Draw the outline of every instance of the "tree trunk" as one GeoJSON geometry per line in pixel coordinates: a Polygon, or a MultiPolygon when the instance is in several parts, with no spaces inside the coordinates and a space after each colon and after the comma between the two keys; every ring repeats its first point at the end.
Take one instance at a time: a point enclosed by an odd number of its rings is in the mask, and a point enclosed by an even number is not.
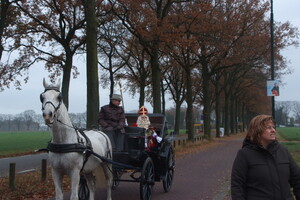
{"type": "Polygon", "coordinates": [[[203,95],[203,111],[204,121],[204,136],[208,139],[212,138],[211,137],[211,129],[210,118],[211,110],[210,106],[211,96],[209,88],[210,84],[210,78],[208,70],[208,67],[206,63],[203,63],[202,66],[202,77],[203,95]]]}
{"type": "Polygon", "coordinates": [[[161,71],[159,66],[158,57],[158,44],[157,47],[155,50],[153,50],[151,57],[152,76],[152,86],[153,104],[153,113],[161,113],[161,85],[160,87],[161,81],[161,71]]]}
{"type": "Polygon", "coordinates": [[[62,87],[61,91],[63,96],[63,101],[68,111],[69,101],[69,89],[71,77],[71,73],[73,62],[73,55],[72,55],[69,50],[69,53],[66,49],[66,63],[64,67],[63,68],[63,74],[62,87]]]}
{"type": "Polygon", "coordinates": [[[166,105],[165,98],[165,90],[164,85],[162,79],[161,82],[161,94],[162,108],[160,109],[162,109],[161,113],[165,115],[165,109],[166,105]]]}
{"type": "Polygon", "coordinates": [[[216,80],[215,91],[215,106],[216,122],[216,137],[219,138],[220,136],[220,109],[219,94],[219,84],[218,80],[216,80]]]}
{"type": "Polygon", "coordinates": [[[235,132],[238,133],[239,131],[239,125],[238,120],[240,117],[240,105],[236,99],[235,106],[235,132]]]}
{"type": "MultiPolygon", "coordinates": [[[[140,88],[139,103],[139,107],[138,109],[142,107],[143,105],[144,107],[145,101],[145,91],[147,75],[145,75],[144,71],[146,70],[141,70],[142,72],[140,74],[140,88]]],[[[144,54],[144,50],[142,54],[142,59],[139,61],[139,65],[141,69],[145,69],[144,61],[145,63],[144,54]]]]}
{"type": "Polygon", "coordinates": [[[111,98],[114,93],[115,84],[114,79],[114,78],[112,70],[110,70],[109,73],[110,85],[110,89],[109,98],[111,98]]]}
{"type": "Polygon", "coordinates": [[[194,122],[193,105],[193,93],[192,88],[191,71],[190,66],[186,66],[185,70],[186,74],[186,101],[187,105],[186,116],[186,128],[188,136],[188,140],[193,141],[194,139],[194,122]]]}
{"type": "Polygon", "coordinates": [[[145,84],[143,83],[141,83],[140,88],[139,104],[139,108],[138,109],[142,107],[143,105],[144,107],[145,101],[145,84]]]}
{"type": "Polygon", "coordinates": [[[232,92],[230,95],[230,113],[229,111],[230,117],[230,133],[233,134],[234,134],[234,129],[235,131],[234,126],[234,115],[235,111],[234,110],[235,102],[232,92]]]}
{"type": "Polygon", "coordinates": [[[85,2],[85,13],[87,24],[87,36],[86,34],[87,40],[87,64],[86,69],[87,67],[87,129],[97,128],[98,126],[99,101],[99,82],[98,77],[97,54],[97,21],[95,13],[95,0],[89,0],[85,2]]]}
{"type": "Polygon", "coordinates": [[[230,128],[229,123],[229,98],[227,93],[225,91],[225,95],[224,110],[224,134],[227,136],[229,136],[229,126],[230,128]]]}
{"type": "Polygon", "coordinates": [[[181,103],[178,101],[177,100],[175,107],[176,107],[175,112],[175,122],[174,129],[174,133],[179,134],[180,126],[180,121],[181,107],[181,103]]]}
{"type": "Polygon", "coordinates": [[[9,7],[11,4],[12,3],[7,0],[1,0],[1,10],[0,15],[1,13],[0,24],[0,60],[1,62],[2,54],[4,49],[2,43],[2,38],[4,31],[4,30],[7,25],[7,14],[9,7]]]}
{"type": "Polygon", "coordinates": [[[69,101],[69,91],[70,79],[71,69],[66,66],[63,69],[63,73],[62,88],[61,90],[63,98],[63,101],[68,111],[69,101]]]}
{"type": "Polygon", "coordinates": [[[246,123],[245,116],[246,115],[245,112],[245,103],[242,103],[242,109],[241,107],[242,112],[241,110],[242,114],[242,132],[244,132],[246,128],[246,124],[244,123],[246,123]]]}

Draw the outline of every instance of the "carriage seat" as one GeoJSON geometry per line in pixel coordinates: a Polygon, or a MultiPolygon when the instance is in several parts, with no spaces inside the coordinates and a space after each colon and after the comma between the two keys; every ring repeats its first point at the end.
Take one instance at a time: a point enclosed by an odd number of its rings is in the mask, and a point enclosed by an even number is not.
{"type": "Polygon", "coordinates": [[[144,136],[145,132],[145,128],[137,127],[131,127],[127,126],[123,128],[125,129],[125,133],[131,136],[144,136]]]}
{"type": "Polygon", "coordinates": [[[146,129],[145,128],[135,127],[125,127],[125,144],[124,146],[125,150],[129,150],[136,149],[142,150],[144,148],[145,134],[146,129]]]}

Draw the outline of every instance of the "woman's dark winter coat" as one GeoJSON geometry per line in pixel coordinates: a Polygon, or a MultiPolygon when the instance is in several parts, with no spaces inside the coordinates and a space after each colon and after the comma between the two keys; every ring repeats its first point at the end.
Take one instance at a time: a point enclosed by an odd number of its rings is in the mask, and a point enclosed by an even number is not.
{"type": "Polygon", "coordinates": [[[231,190],[232,200],[292,200],[293,198],[291,191],[292,187],[297,200],[300,199],[300,170],[288,151],[287,149],[276,141],[270,144],[266,149],[259,145],[251,143],[249,140],[245,139],[243,143],[243,147],[238,152],[235,160],[233,164],[231,179],[231,190]]]}

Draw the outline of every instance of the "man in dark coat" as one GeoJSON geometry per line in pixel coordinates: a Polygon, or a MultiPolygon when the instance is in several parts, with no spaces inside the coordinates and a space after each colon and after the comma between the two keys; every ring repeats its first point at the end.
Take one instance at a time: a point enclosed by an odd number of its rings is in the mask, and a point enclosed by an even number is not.
{"type": "Polygon", "coordinates": [[[107,134],[111,141],[112,146],[115,150],[119,150],[120,151],[124,150],[124,144],[125,132],[124,128],[125,124],[125,117],[123,107],[120,106],[121,98],[121,96],[117,94],[113,94],[110,100],[109,104],[102,107],[101,108],[98,121],[103,131],[107,134]]]}
{"type": "Polygon", "coordinates": [[[243,147],[238,152],[233,165],[231,179],[231,194],[232,200],[292,200],[294,199],[291,192],[291,187],[297,200],[300,199],[300,170],[288,151],[285,147],[278,143],[276,136],[275,123],[270,115],[260,115],[253,118],[250,123],[246,138],[243,143],[243,147]]]}

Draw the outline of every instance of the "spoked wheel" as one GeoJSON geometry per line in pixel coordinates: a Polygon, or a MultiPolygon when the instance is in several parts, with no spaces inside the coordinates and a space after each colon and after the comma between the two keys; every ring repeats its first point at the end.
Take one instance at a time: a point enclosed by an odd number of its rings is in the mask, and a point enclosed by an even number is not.
{"type": "Polygon", "coordinates": [[[172,147],[171,147],[168,154],[167,163],[166,162],[167,166],[166,174],[163,180],[163,187],[165,192],[169,192],[171,188],[173,181],[174,175],[175,161],[175,157],[174,152],[172,147]]]}
{"type": "Polygon", "coordinates": [[[112,189],[114,190],[118,187],[120,182],[119,180],[122,175],[122,171],[118,169],[114,169],[113,172],[113,177],[114,175],[113,180],[112,189]]]}
{"type": "Polygon", "coordinates": [[[140,199],[143,200],[150,200],[152,195],[152,190],[155,182],[154,178],[154,165],[152,160],[151,157],[148,157],[145,161],[143,166],[141,174],[140,187],[140,199]]]}

